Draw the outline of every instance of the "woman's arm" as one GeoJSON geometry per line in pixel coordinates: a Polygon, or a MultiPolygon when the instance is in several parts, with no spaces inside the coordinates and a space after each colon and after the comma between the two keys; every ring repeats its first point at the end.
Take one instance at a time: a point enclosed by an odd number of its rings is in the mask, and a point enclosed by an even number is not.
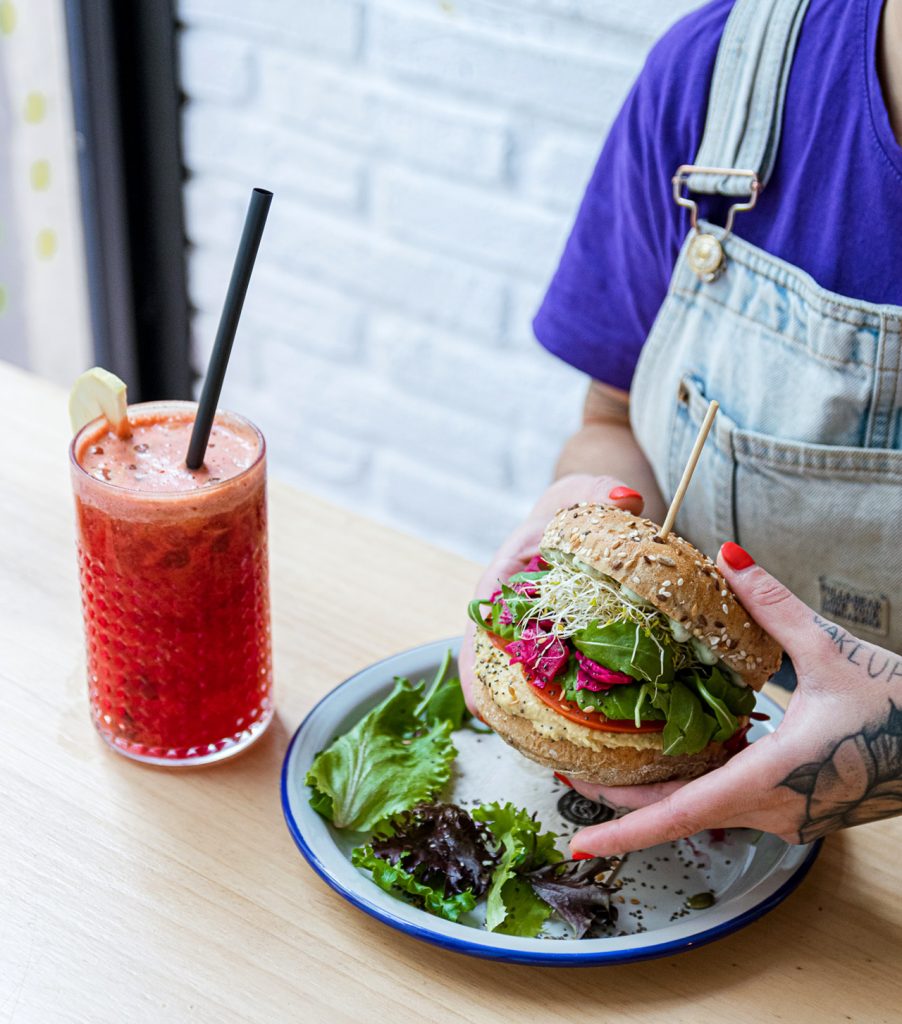
{"type": "MultiPolygon", "coordinates": [[[[629,394],[596,381],[591,381],[585,400],[582,427],[565,444],[557,464],[555,475],[556,479],[575,474],[608,475],[622,479],[630,487],[642,494],[645,500],[644,511],[647,516],[658,523],[662,521],[666,510],[650,466],[639,448],[629,424],[629,394]]],[[[558,505],[550,514],[562,506],[558,505]]]]}

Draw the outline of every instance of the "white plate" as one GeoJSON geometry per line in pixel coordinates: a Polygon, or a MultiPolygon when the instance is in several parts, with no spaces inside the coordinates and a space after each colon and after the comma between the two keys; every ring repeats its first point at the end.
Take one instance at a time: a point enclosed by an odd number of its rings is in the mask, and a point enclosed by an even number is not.
{"type": "MultiPolygon", "coordinates": [[[[793,847],[770,835],[736,828],[719,839],[709,833],[629,855],[619,874],[624,884],[615,900],[619,915],[616,933],[599,938],[569,939],[565,928],[550,927],[543,938],[522,938],[490,933],[480,927],[479,907],[462,923],[447,922],[387,894],[348,861],[351,848],[364,842],[363,834],[337,831],[310,807],[305,775],[315,756],[388,694],[396,676],[431,679],[449,647],[457,654],[458,639],[416,647],[370,666],[335,688],[312,709],[293,737],[284,760],[281,783],[283,809],[290,832],[306,860],[318,875],[354,906],[406,934],[457,952],[509,962],[565,966],[628,962],[672,954],[717,939],[753,922],[784,899],[800,882],[817,856],[821,843],[793,847]],[[717,900],[709,909],[690,911],[683,906],[686,897],[711,891],[717,900]]],[[[562,851],[571,832],[605,811],[562,786],[547,770],[527,760],[496,737],[464,730],[454,736],[459,751],[449,798],[465,806],[506,799],[535,812],[543,827],[559,833],[562,851]]],[[[750,740],[774,730],[784,714],[774,702],[759,693],[756,709],[770,715],[769,722],[754,722],[750,740]]]]}

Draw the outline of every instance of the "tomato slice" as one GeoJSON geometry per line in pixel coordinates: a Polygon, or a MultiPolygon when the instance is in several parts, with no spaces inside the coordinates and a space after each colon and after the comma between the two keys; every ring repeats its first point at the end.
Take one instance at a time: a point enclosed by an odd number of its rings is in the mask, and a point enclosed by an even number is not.
{"type": "MultiPolygon", "coordinates": [[[[638,728],[633,720],[620,720],[610,719],[600,712],[586,712],[573,702],[562,698],[563,690],[556,682],[546,683],[544,688],[532,686],[533,692],[550,708],[572,722],[596,730],[621,733],[653,733],[663,731],[665,723],[661,720],[644,722],[638,728]]],[[[505,647],[509,642],[490,632],[486,632],[492,643],[500,650],[507,654],[505,647]]]]}

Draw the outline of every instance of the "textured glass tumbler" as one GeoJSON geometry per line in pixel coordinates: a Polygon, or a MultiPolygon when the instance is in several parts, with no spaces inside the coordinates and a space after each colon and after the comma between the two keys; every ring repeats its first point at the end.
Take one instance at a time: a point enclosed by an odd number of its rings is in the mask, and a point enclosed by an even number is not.
{"type": "MultiPolygon", "coordinates": [[[[273,715],[267,528],[265,445],[262,434],[247,419],[219,412],[215,422],[248,439],[252,454],[250,465],[228,479],[207,481],[193,489],[155,492],[114,484],[85,468],[80,461],[106,423],[88,424],[74,439],[70,449],[71,475],[75,499],[79,568],[87,652],[88,687],[93,721],[104,740],[115,750],[137,760],[158,765],[198,765],[223,759],[242,751],[263,732],[273,715]]],[[[189,433],[196,407],[193,403],[157,402],[129,407],[131,424],[175,423],[189,433]]]]}

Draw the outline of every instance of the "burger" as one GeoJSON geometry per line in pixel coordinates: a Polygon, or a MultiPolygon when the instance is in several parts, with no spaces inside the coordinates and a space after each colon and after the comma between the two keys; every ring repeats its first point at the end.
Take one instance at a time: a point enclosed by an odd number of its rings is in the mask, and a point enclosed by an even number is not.
{"type": "Polygon", "coordinates": [[[606,785],[632,785],[696,777],[720,765],[747,744],[746,736],[755,705],[755,694],[779,667],[783,650],[748,615],[710,558],[672,532],[663,540],[655,523],[614,507],[583,503],[560,511],[546,528],[538,556],[525,570],[502,582],[492,596],[472,602],[468,613],[476,623],[474,700],[484,722],[525,756],[576,779],[606,785]]]}

